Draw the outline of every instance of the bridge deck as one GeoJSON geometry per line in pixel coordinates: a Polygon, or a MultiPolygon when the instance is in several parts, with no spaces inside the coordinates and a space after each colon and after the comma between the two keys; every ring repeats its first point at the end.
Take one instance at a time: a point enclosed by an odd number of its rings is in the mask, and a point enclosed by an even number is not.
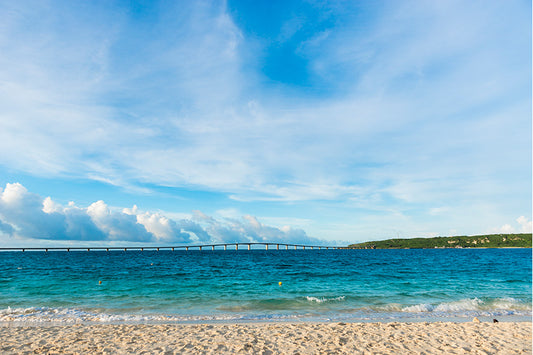
{"type": "Polygon", "coordinates": [[[147,250],[187,250],[202,250],[206,249],[215,250],[228,250],[228,247],[237,250],[241,247],[250,250],[255,250],[254,246],[263,246],[267,250],[271,247],[275,247],[276,250],[300,249],[304,250],[325,249],[340,249],[340,247],[332,246],[307,245],[299,244],[273,243],[259,242],[249,242],[244,243],[226,243],[194,245],[166,246],[131,246],[121,247],[117,246],[101,247],[0,247],[0,251],[85,251],[106,251],[121,250],[125,251],[132,250],[138,250],[142,251],[147,250]]]}

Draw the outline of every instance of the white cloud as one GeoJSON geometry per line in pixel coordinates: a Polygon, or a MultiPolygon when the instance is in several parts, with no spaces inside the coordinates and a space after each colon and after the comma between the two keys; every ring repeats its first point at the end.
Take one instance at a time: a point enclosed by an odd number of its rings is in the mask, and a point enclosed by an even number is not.
{"type": "MultiPolygon", "coordinates": [[[[53,201],[50,197],[46,197],[43,202],[43,207],[42,211],[48,214],[56,212],[60,212],[62,209],[61,205],[53,201]]],[[[70,206],[74,206],[73,204],[70,206]]]]}
{"type": "Polygon", "coordinates": [[[151,213],[149,212],[139,213],[136,205],[131,209],[123,209],[124,213],[136,216],[137,223],[144,226],[146,230],[161,242],[167,242],[188,243],[192,242],[190,234],[182,232],[182,228],[173,220],[161,215],[160,213],[151,213]]]}
{"type": "Polygon", "coordinates": [[[100,200],[90,205],[87,209],[87,215],[89,215],[97,227],[106,235],[109,240],[149,242],[153,241],[154,236],[146,230],[145,226],[137,222],[136,216],[118,212],[111,212],[105,202],[100,200]]]}
{"type": "Polygon", "coordinates": [[[8,184],[1,193],[0,204],[0,221],[4,227],[1,229],[9,236],[14,236],[26,238],[66,240],[73,239],[86,241],[91,240],[105,240],[105,235],[94,223],[88,214],[83,210],[71,205],[65,208],[61,208],[49,198],[43,199],[39,196],[28,191],[25,187],[18,183],[8,184]]]}
{"type": "Polygon", "coordinates": [[[494,228],[493,227],[492,232],[497,233],[532,233],[532,221],[526,217],[525,216],[521,216],[516,219],[517,224],[512,225],[510,224],[505,224],[502,226],[498,228],[494,228]]]}
{"type": "Polygon", "coordinates": [[[431,215],[436,215],[434,216],[442,215],[448,213],[449,213],[450,209],[448,207],[444,206],[442,207],[438,207],[430,208],[429,213],[431,215]]]}
{"type": "Polygon", "coordinates": [[[500,227],[500,228],[495,230],[496,232],[503,233],[514,233],[516,229],[509,224],[506,224],[500,227]]]}
{"type": "Polygon", "coordinates": [[[218,220],[212,218],[201,213],[196,213],[197,220],[203,222],[205,227],[206,232],[213,236],[213,239],[218,242],[273,242],[288,243],[311,244],[324,244],[325,242],[316,238],[309,237],[303,229],[295,229],[289,226],[280,228],[264,225],[255,216],[246,215],[237,219],[229,218],[218,220]]]}
{"type": "Polygon", "coordinates": [[[532,233],[533,228],[532,223],[533,222],[524,216],[520,216],[520,217],[516,219],[516,220],[521,227],[520,231],[523,233],[532,233]]]}
{"type": "Polygon", "coordinates": [[[102,200],[96,201],[86,208],[78,207],[72,202],[65,208],[48,197],[44,199],[30,192],[19,183],[6,184],[6,189],[0,191],[0,241],[6,245],[14,241],[11,237],[22,239],[66,241],[105,242],[135,242],[168,244],[195,243],[244,242],[268,242],[316,244],[325,242],[307,236],[303,230],[286,227],[281,229],[262,224],[256,217],[248,215],[238,218],[226,218],[216,219],[196,210],[191,219],[172,220],[159,212],[154,213],[140,210],[135,204],[132,208],[125,208],[120,211],[113,210],[102,200]]]}

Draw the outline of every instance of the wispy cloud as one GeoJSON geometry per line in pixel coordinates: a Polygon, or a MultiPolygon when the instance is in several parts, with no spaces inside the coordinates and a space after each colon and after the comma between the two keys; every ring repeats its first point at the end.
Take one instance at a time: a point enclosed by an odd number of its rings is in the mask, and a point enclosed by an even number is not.
{"type": "MultiPolygon", "coordinates": [[[[305,199],[342,198],[339,191],[361,185],[350,180],[355,173],[361,180],[358,164],[400,162],[423,146],[429,160],[453,154],[450,150],[464,150],[466,154],[453,156],[460,167],[491,147],[476,137],[491,136],[501,127],[489,125],[483,111],[472,111],[491,102],[500,102],[504,115],[513,114],[513,125],[528,128],[527,118],[508,109],[521,102],[527,104],[527,95],[515,91],[527,84],[521,63],[516,55],[530,39],[520,31],[528,16],[515,22],[492,22],[498,12],[519,11],[520,4],[465,6],[459,13],[454,4],[410,3],[386,6],[379,17],[364,30],[345,24],[317,34],[322,51],[300,49],[320,77],[344,78],[346,91],[337,97],[303,100],[303,91],[297,101],[273,96],[252,74],[245,79],[246,64],[242,54],[248,44],[246,34],[240,31],[225,7],[207,2],[166,8],[155,7],[154,14],[123,13],[116,8],[104,14],[97,4],[88,4],[85,10],[61,4],[66,15],[44,4],[34,7],[5,4],[6,21],[1,30],[2,66],[11,69],[2,73],[2,128],[5,133],[1,148],[18,152],[4,157],[3,164],[36,174],[77,175],[131,185],[139,181],[222,190],[255,198],[305,199]],[[471,136],[479,147],[470,147],[460,133],[476,122],[485,129],[471,136]],[[442,139],[437,150],[433,145],[435,133],[442,139]],[[511,42],[498,32],[515,36],[511,42]],[[494,69],[508,66],[508,72],[494,69]],[[514,90],[513,98],[503,94],[514,90]],[[36,21],[27,29],[29,19],[36,21]]],[[[416,171],[434,166],[419,156],[412,162],[394,167],[416,171]]],[[[304,26],[302,18],[284,24],[279,34],[286,37],[304,26]]],[[[457,171],[453,165],[446,165],[451,175],[457,171]]],[[[505,143],[510,135],[498,135],[505,143]]],[[[507,147],[509,154],[519,153],[507,147]]]]}

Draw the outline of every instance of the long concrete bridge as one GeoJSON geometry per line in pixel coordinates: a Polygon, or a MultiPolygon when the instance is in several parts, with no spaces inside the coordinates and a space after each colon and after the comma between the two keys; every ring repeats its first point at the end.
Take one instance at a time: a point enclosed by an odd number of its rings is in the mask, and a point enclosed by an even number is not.
{"type": "Polygon", "coordinates": [[[251,250],[265,247],[263,248],[266,250],[272,249],[279,250],[290,250],[288,249],[301,250],[342,249],[342,247],[332,246],[309,245],[297,244],[258,242],[243,242],[239,243],[228,243],[210,244],[178,246],[134,246],[120,247],[116,246],[108,247],[37,247],[0,247],[0,251],[46,251],[109,251],[126,251],[131,250],[150,251],[169,250],[173,251],[178,250],[214,250],[242,250],[244,249],[251,250]]]}

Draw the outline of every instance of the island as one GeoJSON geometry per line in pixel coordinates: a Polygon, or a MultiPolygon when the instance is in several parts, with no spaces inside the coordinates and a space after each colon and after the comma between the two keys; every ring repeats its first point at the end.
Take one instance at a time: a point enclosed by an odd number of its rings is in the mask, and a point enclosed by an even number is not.
{"type": "Polygon", "coordinates": [[[520,234],[497,234],[487,235],[465,236],[436,237],[428,238],[418,238],[390,239],[378,241],[371,241],[362,243],[352,244],[347,247],[349,249],[417,249],[450,248],[532,248],[532,234],[522,233],[520,234]]]}

